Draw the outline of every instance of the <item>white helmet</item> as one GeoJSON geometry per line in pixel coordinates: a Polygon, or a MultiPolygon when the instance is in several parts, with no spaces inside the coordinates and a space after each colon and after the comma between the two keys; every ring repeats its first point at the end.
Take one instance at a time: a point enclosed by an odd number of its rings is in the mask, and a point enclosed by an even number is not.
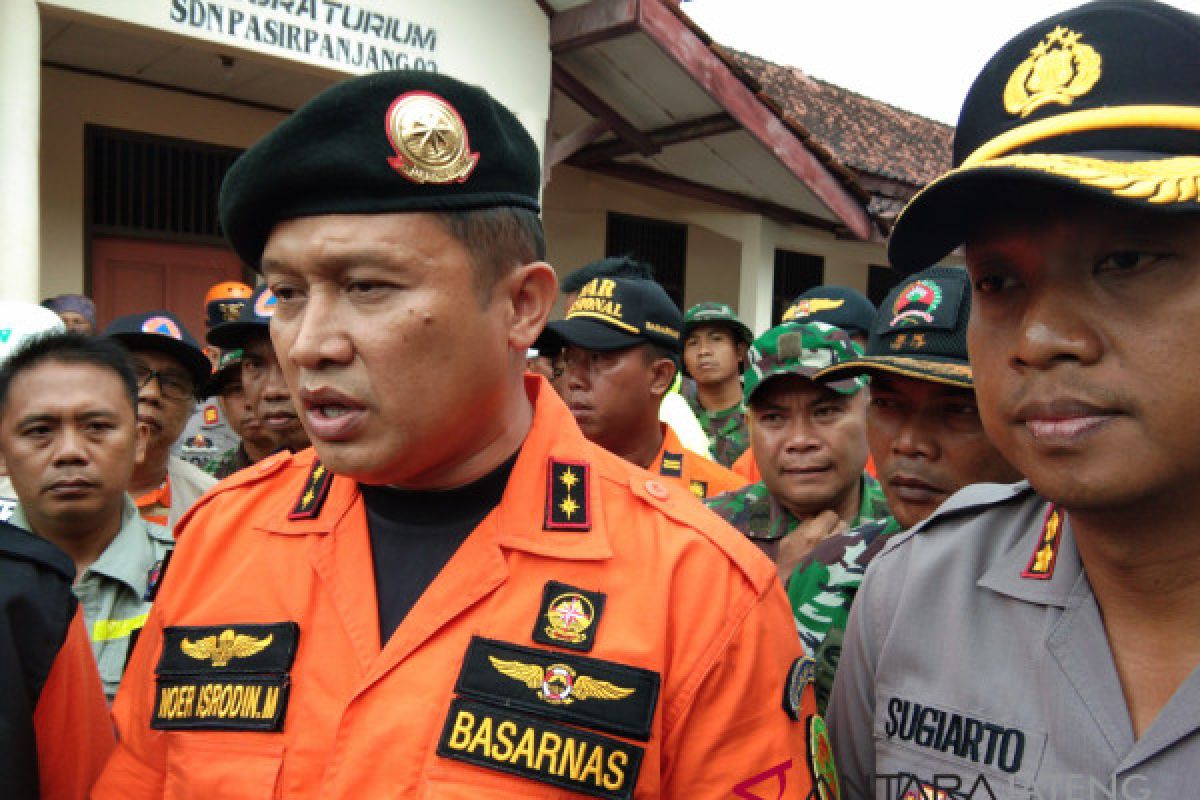
{"type": "Polygon", "coordinates": [[[66,330],[62,321],[56,313],[37,304],[5,301],[0,301],[0,364],[4,361],[10,354],[32,338],[47,333],[60,333],[66,330]]]}

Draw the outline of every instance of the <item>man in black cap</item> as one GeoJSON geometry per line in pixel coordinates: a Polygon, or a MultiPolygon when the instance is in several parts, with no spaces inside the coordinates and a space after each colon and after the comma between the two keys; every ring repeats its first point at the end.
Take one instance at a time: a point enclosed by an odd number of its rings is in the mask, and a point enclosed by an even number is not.
{"type": "Polygon", "coordinates": [[[121,343],[132,354],[138,383],[138,423],[149,430],[144,458],[137,464],[128,489],[144,519],[172,530],[179,519],[216,480],[194,465],[171,453],[193,410],[199,393],[209,380],[211,363],[196,341],[174,314],[161,310],[125,316],[112,321],[103,334],[121,343]]]}
{"type": "Polygon", "coordinates": [[[865,347],[871,326],[877,311],[873,303],[864,295],[853,288],[831,284],[814,287],[796,297],[782,315],[781,322],[822,322],[845,330],[860,347],[865,347]]]}
{"type": "Polygon", "coordinates": [[[969,486],[914,529],[895,536],[871,564],[852,609],[830,705],[830,724],[849,797],[917,796],[1162,798],[1194,795],[1200,754],[1200,536],[1194,504],[1200,464],[1196,341],[1200,338],[1200,18],[1167,5],[1139,0],[1104,0],[1053,16],[1014,37],[990,59],[967,95],[955,134],[954,169],[925,188],[899,216],[888,248],[893,266],[908,273],[963,245],[973,293],[968,343],[980,416],[989,438],[1029,483],[969,486]]]}
{"type": "Polygon", "coordinates": [[[670,425],[660,421],[660,407],[677,376],[683,317],[663,288],[651,279],[597,277],[582,286],[565,319],[549,323],[539,343],[556,356],[563,369],[561,393],[577,424],[590,440],[638,466],[677,481],[701,499],[743,486],[745,481],[704,456],[686,449],[670,425]]]}
{"type": "Polygon", "coordinates": [[[787,603],[768,561],[690,497],[588,441],[544,378],[524,375],[526,353],[544,326],[557,295],[554,271],[542,259],[538,148],[515,116],[483,91],[441,75],[405,70],[351,79],[320,94],[245,153],[228,173],[221,196],[222,228],[246,263],[262,269],[277,302],[269,327],[276,354],[315,448],[273,456],[223,482],[192,512],[114,708],[121,742],[92,796],[96,798],[286,794],[289,798],[590,796],[626,798],[687,797],[764,790],[782,798],[805,798],[816,785],[837,792],[825,730],[815,708],[787,603]]]}
{"type": "MultiPolygon", "coordinates": [[[[269,324],[277,305],[277,300],[266,285],[257,288],[248,302],[242,306],[238,317],[213,327],[206,336],[209,343],[226,351],[233,349],[240,351],[239,366],[241,387],[245,402],[253,411],[253,415],[262,426],[266,437],[274,443],[273,451],[281,447],[296,453],[310,445],[308,434],[300,421],[296,407],[270,339],[269,324]]],[[[262,450],[261,444],[255,449],[262,450]]]]}
{"type": "Polygon", "coordinates": [[[890,515],[821,541],[791,574],[787,589],[800,635],[807,649],[817,655],[817,703],[823,708],[828,701],[848,613],[867,566],[893,534],[919,524],[960,488],[975,483],[1012,483],[1021,477],[986,438],[978,415],[966,345],[966,332],[970,309],[970,286],[964,269],[935,266],[914,275],[896,287],[883,302],[873,324],[865,354],[820,371],[819,381],[862,375],[870,377],[870,403],[867,413],[867,437],[890,515]]]}
{"type": "Polygon", "coordinates": [[[247,400],[242,374],[242,351],[239,347],[222,352],[208,389],[210,396],[215,396],[221,408],[223,416],[238,438],[237,444],[209,462],[204,467],[205,471],[220,480],[267,457],[278,450],[281,445],[278,437],[264,425],[258,414],[256,407],[247,400]]]}

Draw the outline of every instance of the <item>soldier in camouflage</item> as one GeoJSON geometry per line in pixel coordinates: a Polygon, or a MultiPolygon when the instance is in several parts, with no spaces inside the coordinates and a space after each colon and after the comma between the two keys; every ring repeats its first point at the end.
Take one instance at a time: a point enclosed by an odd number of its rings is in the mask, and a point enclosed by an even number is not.
{"type": "Polygon", "coordinates": [[[1012,483],[1021,477],[984,436],[975,401],[971,369],[967,358],[966,333],[971,295],[964,270],[937,266],[914,275],[886,297],[872,325],[865,355],[830,367],[818,374],[818,379],[840,379],[865,375],[871,378],[871,396],[867,416],[868,441],[892,516],[835,535],[818,544],[796,570],[787,586],[800,636],[809,652],[817,654],[816,686],[819,706],[823,711],[831,690],[849,610],[869,562],[882,550],[889,536],[925,519],[954,492],[969,483],[1012,483]]]}
{"type": "Polygon", "coordinates": [[[762,481],[708,500],[709,507],[753,540],[775,562],[784,580],[813,545],[839,528],[855,526],[888,516],[887,502],[877,482],[864,472],[867,455],[865,424],[867,378],[858,376],[825,381],[816,378],[823,369],[861,355],[861,351],[842,330],[821,322],[779,325],[760,336],[749,349],[743,394],[751,421],[751,445],[762,475],[762,481]]]}
{"type": "Polygon", "coordinates": [[[728,305],[714,302],[705,302],[691,307],[684,316],[684,366],[695,384],[685,389],[684,396],[708,438],[710,450],[718,463],[729,468],[749,446],[740,374],[753,334],[728,305]]]}

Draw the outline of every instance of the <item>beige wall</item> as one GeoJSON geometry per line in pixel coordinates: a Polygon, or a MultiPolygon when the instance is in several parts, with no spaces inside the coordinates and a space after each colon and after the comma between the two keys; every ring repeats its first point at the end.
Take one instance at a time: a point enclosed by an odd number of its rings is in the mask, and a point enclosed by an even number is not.
{"type": "Polygon", "coordinates": [[[41,250],[40,295],[45,296],[84,290],[85,240],[85,216],[84,125],[92,124],[226,146],[244,148],[256,141],[282,118],[280,114],[258,110],[239,105],[73,73],[52,68],[42,68],[40,205],[41,209],[41,250]]]}
{"type": "Polygon", "coordinates": [[[774,250],[793,250],[824,257],[826,282],[850,286],[865,292],[869,264],[887,264],[884,245],[840,240],[826,232],[800,226],[780,224],[760,217],[561,165],[554,170],[543,197],[548,256],[561,275],[604,255],[606,213],[613,211],[679,222],[689,225],[685,303],[689,305],[705,300],[728,301],[757,333],[769,325],[774,250]]]}

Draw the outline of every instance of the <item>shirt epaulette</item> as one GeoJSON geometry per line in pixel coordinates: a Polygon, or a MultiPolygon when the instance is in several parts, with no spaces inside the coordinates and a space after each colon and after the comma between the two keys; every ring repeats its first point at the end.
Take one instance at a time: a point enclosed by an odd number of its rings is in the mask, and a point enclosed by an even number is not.
{"type": "Polygon", "coordinates": [[[990,510],[997,506],[1021,500],[1035,491],[1027,480],[1012,484],[981,483],[965,486],[950,497],[927,518],[908,529],[891,535],[880,556],[893,551],[917,534],[928,536],[956,530],[959,526],[942,527],[941,523],[965,516],[973,516],[990,510]]]}

